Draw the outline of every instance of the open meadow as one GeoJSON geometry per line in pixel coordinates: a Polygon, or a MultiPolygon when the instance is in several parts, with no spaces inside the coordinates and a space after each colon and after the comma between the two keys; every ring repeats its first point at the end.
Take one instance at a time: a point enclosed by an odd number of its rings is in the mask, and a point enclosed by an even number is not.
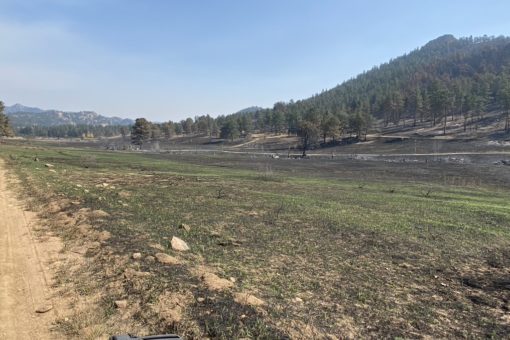
{"type": "Polygon", "coordinates": [[[70,315],[58,321],[57,329],[72,338],[85,335],[91,338],[115,332],[173,332],[189,338],[333,339],[346,338],[419,338],[424,337],[503,338],[510,334],[510,190],[509,166],[487,164],[405,163],[343,159],[274,159],[264,155],[140,153],[59,147],[41,143],[11,142],[1,145],[0,152],[10,172],[22,181],[20,194],[53,231],[65,240],[65,251],[84,257],[77,266],[60,266],[57,282],[61,296],[79,295],[82,300],[97,301],[97,307],[70,315]],[[189,251],[172,250],[171,239],[175,236],[187,242],[189,251]]]}

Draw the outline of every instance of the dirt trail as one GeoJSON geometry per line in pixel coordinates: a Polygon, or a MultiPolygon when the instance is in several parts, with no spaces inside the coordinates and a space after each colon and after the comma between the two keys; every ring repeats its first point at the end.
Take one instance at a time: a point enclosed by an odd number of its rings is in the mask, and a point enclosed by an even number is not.
{"type": "Polygon", "coordinates": [[[51,297],[52,293],[49,284],[48,262],[56,256],[55,247],[56,239],[52,238],[47,240],[48,244],[36,240],[33,232],[35,217],[33,213],[24,211],[21,204],[7,186],[8,180],[2,159],[0,162],[0,339],[59,339],[59,335],[49,330],[57,316],[56,308],[43,313],[37,313],[36,310],[47,306],[52,306],[51,297]]]}

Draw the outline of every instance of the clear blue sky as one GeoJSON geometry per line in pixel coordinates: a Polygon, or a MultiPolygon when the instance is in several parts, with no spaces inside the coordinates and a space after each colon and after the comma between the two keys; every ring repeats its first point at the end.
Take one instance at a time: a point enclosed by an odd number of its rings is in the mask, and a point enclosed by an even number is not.
{"type": "Polygon", "coordinates": [[[0,99],[10,105],[19,102],[26,105],[67,110],[93,110],[103,114],[130,117],[146,117],[156,121],[176,120],[200,114],[227,114],[252,105],[267,107],[280,100],[301,99],[332,87],[372,67],[420,46],[441,35],[449,33],[457,36],[510,35],[510,0],[492,1],[424,1],[230,0],[0,0],[0,99]]]}

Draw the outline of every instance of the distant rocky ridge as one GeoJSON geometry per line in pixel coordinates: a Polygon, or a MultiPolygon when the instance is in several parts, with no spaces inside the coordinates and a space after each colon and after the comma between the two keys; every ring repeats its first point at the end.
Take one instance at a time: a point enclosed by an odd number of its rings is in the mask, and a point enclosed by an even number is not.
{"type": "Polygon", "coordinates": [[[134,120],[115,117],[109,117],[103,116],[95,112],[91,111],[70,112],[55,110],[45,110],[34,107],[28,107],[21,104],[15,104],[11,106],[6,106],[5,111],[14,127],[37,126],[79,125],[98,125],[102,126],[115,125],[125,125],[125,126],[134,124],[134,120]]]}

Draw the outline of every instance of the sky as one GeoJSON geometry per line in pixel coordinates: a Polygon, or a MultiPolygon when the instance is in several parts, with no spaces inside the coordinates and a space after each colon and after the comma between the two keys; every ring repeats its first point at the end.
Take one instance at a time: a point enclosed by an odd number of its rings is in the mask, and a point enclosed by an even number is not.
{"type": "Polygon", "coordinates": [[[29,106],[70,111],[92,110],[104,115],[131,118],[144,117],[154,121],[180,120],[191,116],[229,114],[250,106],[272,107],[275,102],[303,99],[335,86],[364,71],[414,49],[441,35],[452,34],[457,37],[489,35],[510,35],[510,0],[418,1],[242,0],[0,0],[0,99],[7,105],[19,103],[29,106]]]}

